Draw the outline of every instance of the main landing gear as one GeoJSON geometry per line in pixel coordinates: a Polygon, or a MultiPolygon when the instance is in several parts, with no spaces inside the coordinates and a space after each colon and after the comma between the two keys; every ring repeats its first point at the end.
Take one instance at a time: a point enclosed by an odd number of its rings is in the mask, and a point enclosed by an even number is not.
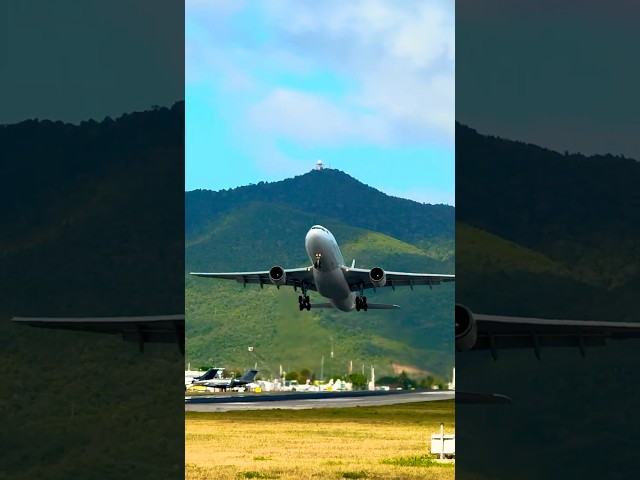
{"type": "Polygon", "coordinates": [[[357,297],[355,298],[356,304],[356,310],[358,311],[362,310],[367,311],[368,307],[367,302],[367,297],[363,296],[364,297],[357,297]]]}
{"type": "Polygon", "coordinates": [[[309,296],[305,295],[304,296],[300,296],[298,297],[299,305],[299,310],[301,311],[305,309],[308,311],[311,309],[309,296]]]}

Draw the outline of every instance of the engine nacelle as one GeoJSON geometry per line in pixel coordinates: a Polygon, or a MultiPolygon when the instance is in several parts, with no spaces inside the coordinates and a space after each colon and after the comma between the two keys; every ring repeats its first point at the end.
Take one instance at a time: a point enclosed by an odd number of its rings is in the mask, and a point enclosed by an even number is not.
{"type": "Polygon", "coordinates": [[[279,286],[286,284],[286,273],[283,268],[279,266],[275,266],[270,269],[269,274],[270,281],[274,284],[279,286]]]}
{"type": "Polygon", "coordinates": [[[370,270],[370,278],[372,282],[375,287],[381,287],[385,286],[386,282],[386,272],[382,268],[378,267],[374,267],[374,268],[370,270]]]}
{"type": "Polygon", "coordinates": [[[455,333],[456,349],[460,351],[471,350],[474,346],[477,339],[477,327],[476,322],[470,309],[460,304],[455,304],[455,333]]]}

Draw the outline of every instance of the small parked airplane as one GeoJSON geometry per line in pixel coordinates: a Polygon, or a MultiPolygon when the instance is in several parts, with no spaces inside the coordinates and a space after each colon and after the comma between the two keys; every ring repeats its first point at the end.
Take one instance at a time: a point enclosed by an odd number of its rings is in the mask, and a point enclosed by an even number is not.
{"type": "Polygon", "coordinates": [[[220,378],[224,368],[212,367],[205,372],[199,375],[185,375],[185,389],[190,386],[197,385],[201,385],[205,382],[213,379],[220,378]]]}
{"type": "MultiPolygon", "coordinates": [[[[253,382],[258,371],[255,369],[248,369],[240,378],[222,378],[218,375],[225,369],[218,369],[219,371],[213,377],[205,379],[196,380],[190,384],[193,385],[200,385],[206,387],[218,388],[224,390],[240,386],[244,386],[253,382]]],[[[188,387],[186,384],[185,389],[188,387]]]]}

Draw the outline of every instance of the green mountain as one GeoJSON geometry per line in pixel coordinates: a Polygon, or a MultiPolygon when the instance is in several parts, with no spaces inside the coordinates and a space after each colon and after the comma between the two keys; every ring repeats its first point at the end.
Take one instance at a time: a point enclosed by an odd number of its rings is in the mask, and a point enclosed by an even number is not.
{"type": "MultiPolygon", "coordinates": [[[[312,224],[323,224],[334,234],[347,261],[354,259],[360,268],[372,268],[379,265],[388,270],[453,273],[454,260],[453,207],[427,205],[387,196],[337,170],[312,171],[282,182],[266,183],[221,192],[197,191],[186,193],[186,271],[221,271],[266,270],[277,264],[287,268],[307,266],[309,262],[304,249],[304,236],[312,224]]],[[[246,287],[228,281],[198,278],[186,275],[186,361],[194,365],[216,364],[241,369],[256,364],[267,374],[278,372],[281,364],[285,370],[309,368],[319,376],[323,355],[325,376],[344,374],[350,361],[355,366],[374,365],[379,375],[390,374],[404,366],[448,378],[453,364],[453,285],[439,285],[430,290],[424,287],[367,293],[371,301],[401,304],[402,311],[341,312],[330,310],[298,311],[296,293],[289,289],[246,287]]],[[[320,301],[320,297],[311,292],[312,301],[320,301]]]]}
{"type": "Polygon", "coordinates": [[[565,265],[549,258],[543,254],[504,239],[498,236],[456,221],[457,257],[457,267],[471,270],[476,270],[480,273],[493,272],[507,272],[518,271],[558,276],[571,277],[571,272],[565,265]]]}
{"type": "Polygon", "coordinates": [[[30,120],[14,125],[0,126],[0,146],[7,161],[0,166],[0,176],[4,180],[0,195],[4,207],[0,212],[0,265],[3,306],[17,315],[82,315],[151,314],[182,310],[181,290],[183,259],[174,253],[183,247],[182,229],[177,229],[183,222],[182,191],[175,189],[183,177],[184,101],[170,108],[127,114],[115,120],[108,118],[102,122],[88,121],[76,126],[58,122],[30,120]],[[142,280],[136,272],[144,272],[146,279],[142,280]]]}
{"type": "Polygon", "coordinates": [[[637,281],[640,275],[640,247],[637,241],[640,235],[640,224],[637,220],[640,209],[640,165],[637,161],[620,156],[604,155],[584,156],[578,153],[560,153],[533,145],[479,134],[471,128],[456,124],[456,137],[457,201],[456,220],[542,254],[555,262],[564,264],[584,283],[614,290],[637,281]]]}
{"type": "MultiPolygon", "coordinates": [[[[537,146],[484,135],[462,125],[456,125],[456,246],[456,299],[476,312],[553,318],[586,319],[637,322],[640,254],[638,214],[640,210],[640,163],[614,155],[590,156],[554,152],[537,146]]],[[[498,392],[509,395],[515,402],[506,408],[456,405],[456,423],[465,433],[455,445],[465,460],[458,465],[457,472],[462,478],[565,478],[579,476],[586,478],[633,478],[637,439],[633,429],[639,418],[635,400],[640,393],[636,379],[640,363],[637,340],[609,341],[606,347],[588,349],[583,359],[576,349],[542,349],[540,362],[531,350],[499,351],[495,362],[486,350],[456,354],[456,385],[459,390],[498,392]],[[500,461],[496,462],[495,446],[500,446],[500,461]]]]}
{"type": "Polygon", "coordinates": [[[148,345],[142,355],[135,344],[125,343],[117,336],[30,328],[8,321],[13,316],[87,316],[144,315],[183,311],[183,212],[184,101],[171,107],[128,114],[114,120],[88,121],[76,126],[58,122],[31,120],[14,125],[0,126],[0,146],[3,158],[0,221],[0,356],[2,360],[0,410],[4,425],[0,433],[0,478],[88,478],[96,473],[109,478],[157,478],[169,471],[183,471],[183,424],[180,420],[183,410],[181,381],[183,360],[175,346],[148,345]]]}
{"type": "Polygon", "coordinates": [[[389,196],[336,169],[323,169],[277,182],[266,182],[217,192],[198,190],[186,193],[187,206],[185,224],[187,238],[208,229],[210,223],[216,221],[219,216],[234,210],[240,205],[260,202],[289,207],[297,211],[311,214],[315,217],[334,218],[345,224],[386,234],[409,243],[417,244],[427,241],[452,242],[454,237],[454,208],[447,205],[427,205],[405,199],[389,196]]]}
{"type": "Polygon", "coordinates": [[[587,282],[576,267],[570,263],[551,259],[544,254],[457,221],[457,259],[456,301],[470,307],[473,311],[505,315],[538,316],[549,318],[575,318],[586,319],[625,318],[628,312],[625,301],[612,307],[610,299],[628,295],[628,287],[608,290],[594,282],[587,282]]]}
{"type": "Polygon", "coordinates": [[[459,301],[474,303],[476,310],[502,311],[506,306],[510,313],[524,315],[541,315],[553,302],[553,310],[569,318],[592,318],[637,321],[635,293],[640,285],[640,224],[637,220],[640,209],[640,162],[611,154],[586,157],[578,153],[559,153],[535,145],[479,134],[471,128],[456,124],[457,202],[456,218],[457,270],[456,294],[459,301]],[[492,295],[486,295],[481,285],[491,286],[492,295]],[[512,298],[507,307],[502,301],[508,297],[512,298]]]}

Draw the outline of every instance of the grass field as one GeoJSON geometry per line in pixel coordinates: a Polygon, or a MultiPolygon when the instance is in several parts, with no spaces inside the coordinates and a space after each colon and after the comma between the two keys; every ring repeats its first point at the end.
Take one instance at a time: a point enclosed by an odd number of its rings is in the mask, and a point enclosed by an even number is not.
{"type": "Polygon", "coordinates": [[[185,412],[185,479],[190,480],[213,479],[241,479],[246,478],[291,480],[295,479],[352,478],[381,479],[454,479],[455,469],[452,463],[441,464],[430,459],[430,435],[440,431],[440,421],[445,423],[445,433],[455,433],[454,400],[384,406],[325,409],[241,411],[218,413],[185,412]]]}

